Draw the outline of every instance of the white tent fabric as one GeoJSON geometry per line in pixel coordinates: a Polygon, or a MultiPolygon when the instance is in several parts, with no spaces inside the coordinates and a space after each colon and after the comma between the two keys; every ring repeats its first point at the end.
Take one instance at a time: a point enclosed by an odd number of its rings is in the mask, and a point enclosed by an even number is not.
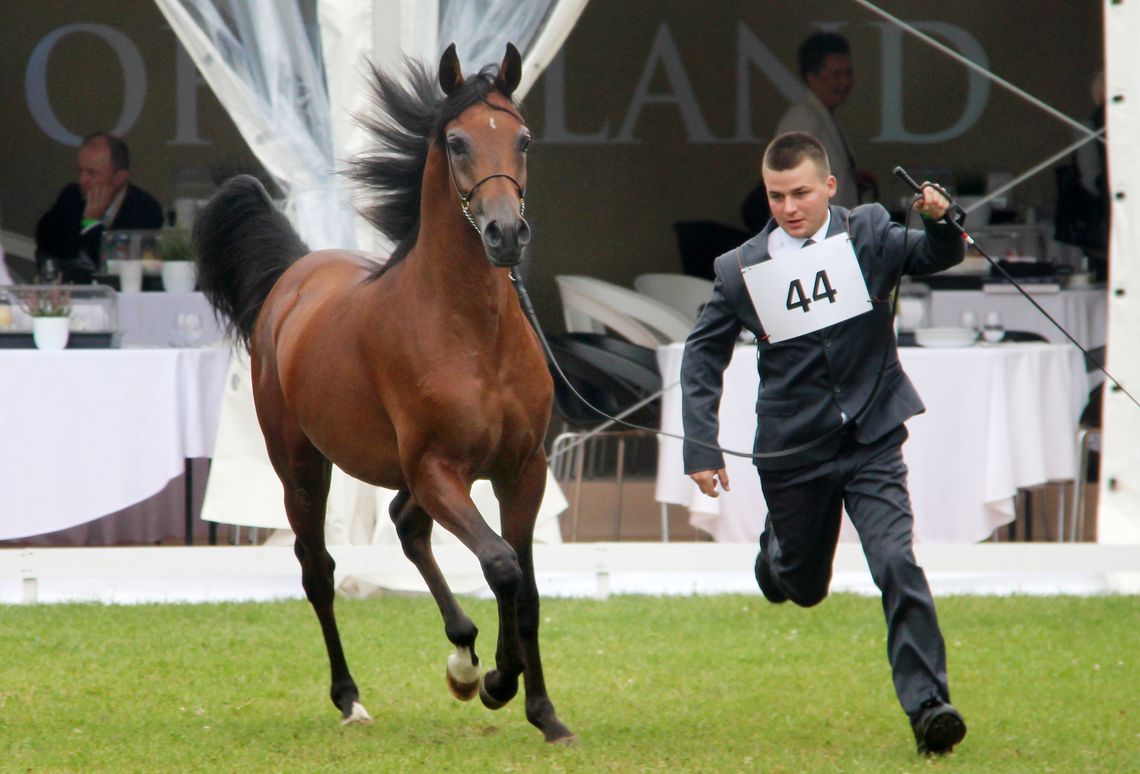
{"type": "Polygon", "coordinates": [[[313,249],[334,246],[350,247],[351,229],[346,189],[333,175],[333,143],[323,70],[306,29],[299,2],[244,2],[240,0],[155,0],[200,71],[255,154],[286,194],[287,210],[301,235],[313,249]]]}
{"type": "MultiPolygon", "coordinates": [[[[1134,396],[1140,397],[1140,348],[1135,344],[1140,336],[1140,212],[1140,193],[1132,191],[1131,181],[1140,179],[1140,148],[1126,138],[1140,137],[1140,78],[1132,52],[1140,26],[1140,6],[1135,3],[1118,3],[1107,0],[1104,4],[1107,100],[1106,133],[1109,139],[1107,157],[1111,190],[1110,283],[1107,348],[1109,369],[1134,396]],[[1113,142],[1117,137],[1126,141],[1113,142]]],[[[1125,394],[1106,387],[1103,409],[1103,438],[1100,477],[1099,542],[1140,544],[1140,443],[1140,409],[1125,394]]]]}

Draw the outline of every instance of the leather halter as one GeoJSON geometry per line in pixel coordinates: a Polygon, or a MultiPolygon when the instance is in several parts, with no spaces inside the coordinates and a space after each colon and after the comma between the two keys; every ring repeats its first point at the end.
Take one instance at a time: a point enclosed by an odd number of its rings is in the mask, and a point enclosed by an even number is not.
{"type": "Polygon", "coordinates": [[[514,177],[505,173],[494,173],[481,179],[465,194],[460,189],[455,178],[450,148],[445,142],[445,150],[447,155],[449,175],[454,189],[459,197],[463,213],[466,219],[475,230],[477,234],[482,235],[470,211],[470,202],[477,189],[487,181],[497,178],[505,178],[515,185],[519,198],[519,217],[525,217],[525,191],[514,177]]]}

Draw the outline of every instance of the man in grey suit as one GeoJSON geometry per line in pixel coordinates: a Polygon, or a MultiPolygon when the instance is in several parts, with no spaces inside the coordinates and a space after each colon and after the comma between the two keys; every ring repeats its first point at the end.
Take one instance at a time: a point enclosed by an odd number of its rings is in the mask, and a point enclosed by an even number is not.
{"type": "MultiPolygon", "coordinates": [[[[963,717],[950,705],[945,649],[928,583],[912,552],[913,520],[901,447],[907,436],[904,421],[925,408],[899,362],[889,297],[901,274],[926,275],[962,262],[965,244],[953,224],[943,221],[950,203],[939,188],[927,183],[913,205],[922,217],[923,231],[893,224],[882,205],[866,205],[850,210],[828,204],[837,187],[823,145],[813,136],[795,131],[777,136],[765,151],[762,170],[773,218],[761,232],[737,249],[716,258],[714,291],[686,343],[682,371],[685,469],[706,495],[717,496],[717,487],[730,488],[723,456],[716,446],[723,374],[743,327],[757,336],[760,381],[755,459],[768,508],[755,569],[761,592],[774,604],[790,599],[802,607],[816,605],[827,596],[844,505],[858,533],[875,582],[881,591],[888,630],[887,646],[897,697],[910,719],[920,753],[948,753],[967,733],[963,717]],[[773,257],[810,261],[812,253],[793,254],[807,243],[846,233],[851,241],[845,252],[853,277],[862,274],[868,299],[847,319],[774,342],[766,335],[763,317],[772,320],[786,311],[765,306],[760,314],[743,273],[773,257]]],[[[853,291],[850,286],[832,288],[825,277],[807,298],[789,284],[787,308],[794,316],[808,312],[807,301],[825,309],[837,295],[853,291]]]]}

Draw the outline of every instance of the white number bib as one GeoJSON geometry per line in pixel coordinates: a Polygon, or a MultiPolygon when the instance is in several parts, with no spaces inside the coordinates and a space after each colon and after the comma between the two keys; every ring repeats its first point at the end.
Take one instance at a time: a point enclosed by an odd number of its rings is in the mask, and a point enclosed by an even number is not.
{"type": "Polygon", "coordinates": [[[750,297],[769,341],[778,342],[816,331],[870,311],[872,304],[854,249],[847,234],[840,234],[804,248],[742,269],[742,274],[750,297]]]}

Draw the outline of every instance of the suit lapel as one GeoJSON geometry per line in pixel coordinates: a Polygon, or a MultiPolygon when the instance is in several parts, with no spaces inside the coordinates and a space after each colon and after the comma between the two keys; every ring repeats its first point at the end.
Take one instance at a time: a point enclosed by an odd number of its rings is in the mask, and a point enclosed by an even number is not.
{"type": "Polygon", "coordinates": [[[762,231],[745,242],[740,247],[740,261],[742,267],[748,267],[770,259],[768,248],[768,241],[770,234],[776,229],[776,222],[771,218],[762,231]]]}

